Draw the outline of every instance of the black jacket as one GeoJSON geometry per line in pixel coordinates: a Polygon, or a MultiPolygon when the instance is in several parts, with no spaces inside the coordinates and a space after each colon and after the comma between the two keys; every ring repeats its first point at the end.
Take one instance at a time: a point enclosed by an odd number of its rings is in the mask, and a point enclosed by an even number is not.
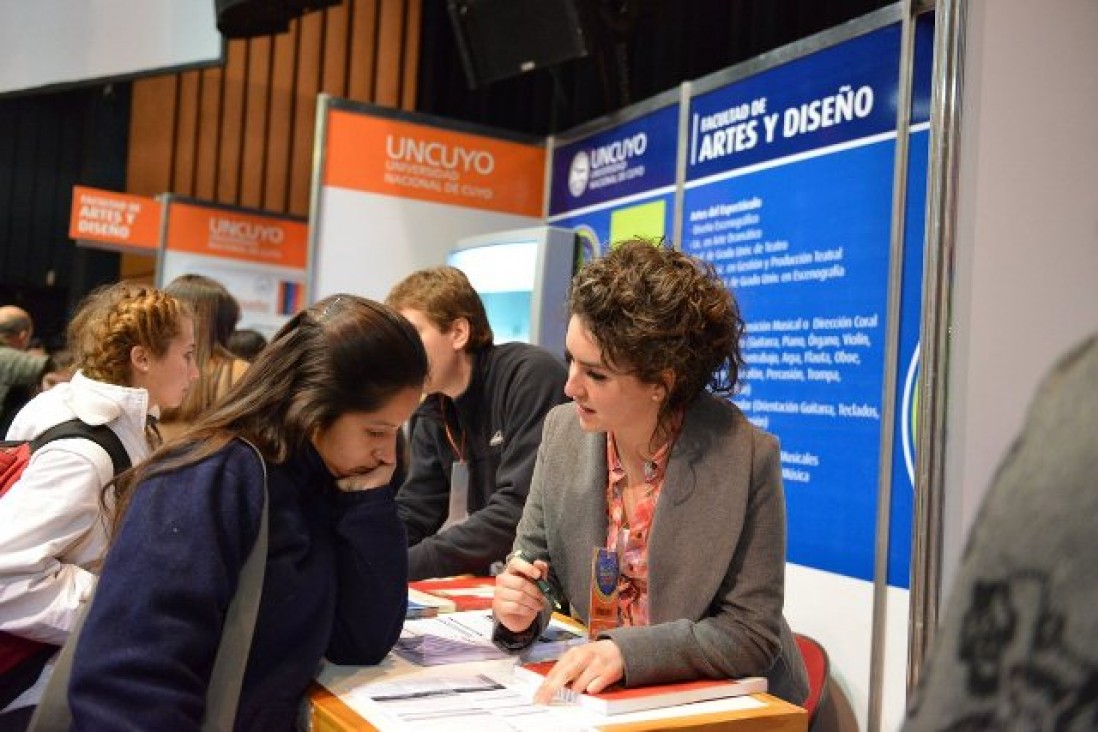
{"type": "Polygon", "coordinates": [[[541,348],[522,343],[510,343],[491,347],[476,354],[469,388],[454,401],[440,394],[429,395],[414,415],[409,473],[396,498],[409,535],[409,574],[411,580],[467,573],[486,575],[492,562],[503,559],[510,550],[529,489],[545,414],[554,406],[565,401],[563,389],[568,374],[563,363],[541,348]],[[459,458],[446,433],[446,424],[457,446],[463,445],[469,473],[468,520],[436,534],[447,518],[452,466],[459,458]]]}

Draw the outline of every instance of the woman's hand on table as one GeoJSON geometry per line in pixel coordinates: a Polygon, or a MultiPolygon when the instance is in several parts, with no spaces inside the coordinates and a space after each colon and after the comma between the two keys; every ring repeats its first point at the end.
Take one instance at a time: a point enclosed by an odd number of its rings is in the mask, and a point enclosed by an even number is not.
{"type": "Polygon", "coordinates": [[[551,701],[559,690],[566,686],[578,693],[599,693],[624,677],[624,662],[619,648],[612,640],[604,639],[570,649],[558,660],[536,692],[534,698],[535,703],[546,704],[551,701]]]}

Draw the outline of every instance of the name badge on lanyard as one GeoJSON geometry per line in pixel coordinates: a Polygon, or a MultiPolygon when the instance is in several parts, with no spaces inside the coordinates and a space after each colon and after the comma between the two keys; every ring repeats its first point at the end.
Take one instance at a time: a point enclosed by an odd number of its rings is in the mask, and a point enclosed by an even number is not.
{"type": "Polygon", "coordinates": [[[588,616],[587,623],[589,638],[595,640],[602,631],[619,627],[618,583],[620,572],[620,560],[617,550],[596,547],[593,552],[589,618],[588,616]]]}
{"type": "Polygon", "coordinates": [[[465,433],[462,429],[460,444],[454,440],[446,414],[446,402],[440,393],[439,398],[439,405],[447,440],[456,458],[453,462],[451,469],[449,498],[447,518],[440,531],[454,525],[460,524],[468,518],[469,471],[465,458],[465,433]]]}
{"type": "Polygon", "coordinates": [[[468,465],[463,461],[454,461],[452,465],[450,485],[448,515],[442,529],[461,523],[468,518],[468,504],[469,476],[468,465]]]}

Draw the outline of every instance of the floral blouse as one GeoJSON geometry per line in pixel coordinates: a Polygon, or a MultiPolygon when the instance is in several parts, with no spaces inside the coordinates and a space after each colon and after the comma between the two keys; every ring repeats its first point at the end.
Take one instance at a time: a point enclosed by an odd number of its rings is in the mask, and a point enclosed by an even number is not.
{"type": "Polygon", "coordinates": [[[645,491],[635,506],[631,523],[626,518],[623,495],[627,485],[627,476],[618,454],[613,434],[607,432],[607,463],[609,468],[607,492],[608,524],[606,548],[618,552],[620,572],[618,583],[619,621],[624,626],[648,626],[648,542],[649,532],[664,479],[668,456],[674,441],[674,435],[645,466],[645,491]]]}

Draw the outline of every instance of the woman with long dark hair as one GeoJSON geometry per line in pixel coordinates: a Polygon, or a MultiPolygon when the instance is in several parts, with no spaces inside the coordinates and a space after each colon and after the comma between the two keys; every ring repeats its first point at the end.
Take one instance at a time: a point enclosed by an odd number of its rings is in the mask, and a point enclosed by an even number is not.
{"type": "Polygon", "coordinates": [[[236,356],[227,346],[241,316],[239,303],[220,282],[204,275],[184,274],[171,281],[163,290],[190,307],[194,315],[196,355],[201,375],[178,408],[164,409],[158,426],[165,440],[170,440],[181,434],[228,392],[248,368],[248,362],[236,356]]]}
{"type": "Polygon", "coordinates": [[[399,636],[406,608],[407,556],[405,534],[389,484],[395,461],[395,436],[418,402],[428,364],[419,335],[405,319],[383,305],[351,295],[336,295],[291,318],[221,403],[119,484],[120,516],[100,584],[75,652],[69,697],[75,727],[90,729],[196,730],[204,717],[211,669],[245,558],[256,541],[264,499],[264,469],[246,440],[259,449],[266,467],[269,537],[262,595],[237,707],[235,729],[292,730],[300,703],[322,657],[344,664],[373,664],[383,659],[399,636]]]}

